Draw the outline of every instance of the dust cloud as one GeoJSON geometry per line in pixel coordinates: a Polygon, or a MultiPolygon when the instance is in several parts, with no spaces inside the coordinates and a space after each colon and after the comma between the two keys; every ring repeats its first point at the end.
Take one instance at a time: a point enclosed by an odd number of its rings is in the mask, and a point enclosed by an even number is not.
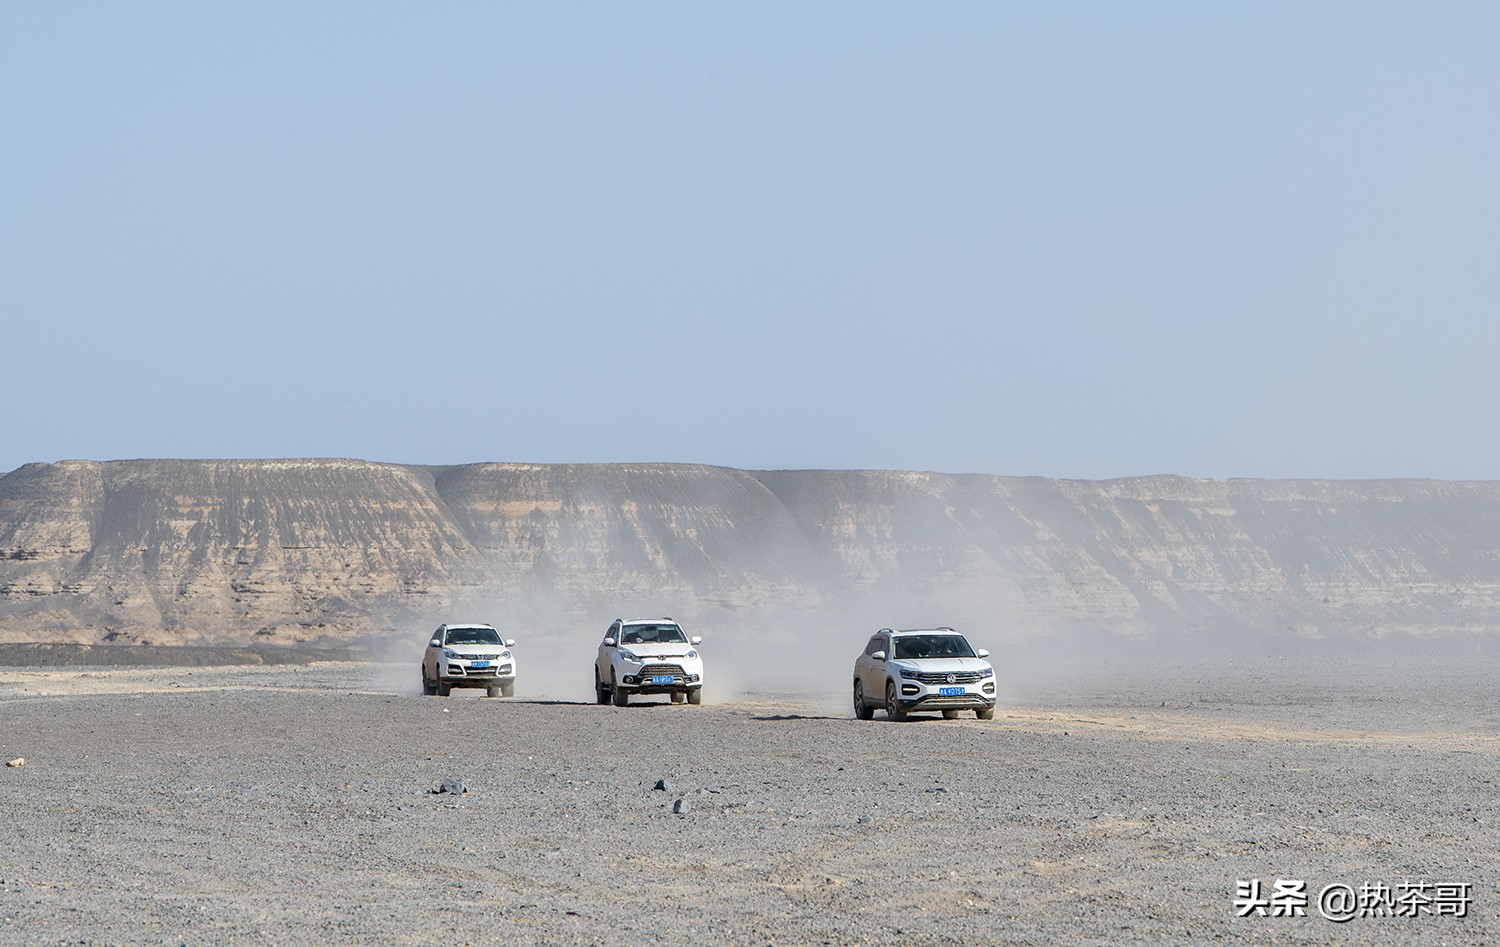
{"type": "MultiPolygon", "coordinates": [[[[527,487],[579,514],[479,532],[492,551],[486,577],[408,613],[374,650],[384,666],[379,685],[398,693],[417,693],[421,654],[432,629],[442,622],[485,621],[516,641],[517,696],[542,700],[593,702],[593,665],[600,640],[612,619],[671,616],[702,641],[706,701],[715,704],[795,698],[847,714],[851,666],[871,633],[881,628],[954,627],[992,655],[1003,704],[1123,687],[1122,680],[1141,681],[1142,701],[1153,699],[1152,679],[1168,671],[1265,666],[1287,661],[1315,668],[1350,648],[1392,651],[1394,636],[1375,643],[1354,633],[1310,642],[1289,631],[1296,613],[1277,621],[1178,590],[1152,580],[1161,549],[1109,534],[1114,500],[1079,500],[1080,487],[1058,482],[871,472],[819,479],[805,472],[752,474],[696,468],[546,468],[526,473],[545,482],[527,487]]],[[[1144,481],[1127,485],[1148,498],[1181,483],[1144,481]]],[[[1430,638],[1412,648],[1445,646],[1430,638]]]]}

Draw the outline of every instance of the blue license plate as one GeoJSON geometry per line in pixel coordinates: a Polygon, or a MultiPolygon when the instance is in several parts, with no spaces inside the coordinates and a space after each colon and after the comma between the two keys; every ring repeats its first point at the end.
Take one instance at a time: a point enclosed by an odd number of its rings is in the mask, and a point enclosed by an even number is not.
{"type": "Polygon", "coordinates": [[[491,663],[490,661],[471,661],[471,667],[476,668],[486,668],[490,667],[491,663]]]}
{"type": "Polygon", "coordinates": [[[671,675],[653,675],[650,682],[655,685],[669,685],[675,682],[675,678],[671,675]]]}
{"type": "Polygon", "coordinates": [[[945,697],[963,696],[966,690],[962,687],[943,687],[939,689],[939,695],[945,697]]]}

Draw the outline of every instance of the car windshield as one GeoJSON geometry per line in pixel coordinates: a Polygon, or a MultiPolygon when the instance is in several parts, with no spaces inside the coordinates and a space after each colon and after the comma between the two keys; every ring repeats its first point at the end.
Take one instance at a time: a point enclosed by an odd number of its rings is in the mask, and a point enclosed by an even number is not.
{"type": "Polygon", "coordinates": [[[621,644],[674,643],[686,643],[687,639],[680,627],[674,624],[641,624],[623,626],[621,637],[621,644]]]}
{"type": "Polygon", "coordinates": [[[445,643],[451,645],[500,645],[500,638],[498,632],[492,628],[477,628],[464,628],[448,629],[446,636],[445,643]]]}
{"type": "Polygon", "coordinates": [[[962,635],[954,634],[918,634],[898,636],[892,640],[896,659],[957,658],[975,657],[974,651],[962,635]]]}

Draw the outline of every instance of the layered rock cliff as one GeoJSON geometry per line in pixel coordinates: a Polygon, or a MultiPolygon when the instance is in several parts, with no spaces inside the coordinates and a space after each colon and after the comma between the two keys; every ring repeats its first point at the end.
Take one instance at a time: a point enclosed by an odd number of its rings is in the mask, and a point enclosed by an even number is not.
{"type": "Polygon", "coordinates": [[[1486,634],[1500,626],[1500,484],[1426,481],[1206,481],[1164,476],[1102,482],[878,471],[746,471],[691,465],[480,465],[413,467],[344,460],[142,461],[30,464],[0,478],[0,641],[224,643],[354,640],[423,628],[453,618],[523,623],[542,631],[605,623],[620,613],[670,613],[693,620],[752,613],[849,630],[877,624],[984,626],[990,638],[1018,640],[1066,631],[1148,636],[1369,639],[1394,634],[1486,634]]]}

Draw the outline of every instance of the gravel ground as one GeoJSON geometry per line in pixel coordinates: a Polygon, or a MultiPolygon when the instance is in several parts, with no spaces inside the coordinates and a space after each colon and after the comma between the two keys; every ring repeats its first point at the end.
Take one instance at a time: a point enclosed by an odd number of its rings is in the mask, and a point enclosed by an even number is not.
{"type": "Polygon", "coordinates": [[[0,757],[26,763],[0,769],[0,943],[664,943],[760,944],[1486,943],[1498,940],[1496,675],[1488,663],[1441,656],[1364,659],[1311,666],[1276,659],[1041,673],[1015,684],[995,721],[856,722],[835,695],[754,693],[700,707],[647,702],[621,709],[562,698],[423,698],[408,689],[414,668],[348,663],[256,667],[0,669],[0,757]],[[1470,884],[1467,916],[1359,917],[1341,925],[1318,916],[1316,893],[1329,884],[1470,884]],[[1302,879],[1313,898],[1304,917],[1236,917],[1237,884],[1302,879]],[[433,792],[450,779],[466,792],[433,792]]]}

